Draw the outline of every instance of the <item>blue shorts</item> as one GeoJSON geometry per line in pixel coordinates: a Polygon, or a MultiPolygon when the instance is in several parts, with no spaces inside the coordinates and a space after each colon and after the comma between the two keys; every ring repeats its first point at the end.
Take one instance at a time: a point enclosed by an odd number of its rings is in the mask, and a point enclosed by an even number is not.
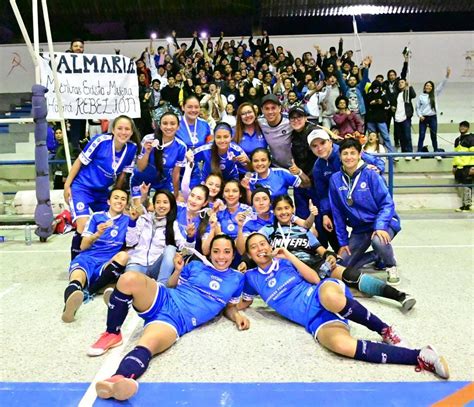
{"type": "Polygon", "coordinates": [[[144,321],[145,328],[149,324],[156,322],[161,322],[169,325],[176,330],[177,338],[187,333],[186,325],[180,310],[168,292],[168,288],[158,282],[156,295],[152,305],[148,310],[138,314],[144,321]]]}
{"type": "Polygon", "coordinates": [[[70,210],[74,221],[75,220],[80,217],[90,216],[91,212],[107,211],[109,207],[107,203],[109,191],[106,187],[104,190],[92,190],[73,183],[71,186],[71,194],[69,202],[70,210]]]}
{"type": "Polygon", "coordinates": [[[342,281],[331,278],[327,278],[318,284],[317,289],[312,301],[311,308],[309,312],[312,316],[307,325],[307,329],[313,337],[317,338],[318,330],[325,325],[338,322],[344,324],[349,329],[348,320],[343,318],[339,315],[326,310],[320,303],[319,298],[319,289],[325,284],[329,282],[335,282],[340,286],[346,297],[351,298],[353,297],[349,289],[342,281]]]}
{"type": "Polygon", "coordinates": [[[86,274],[87,278],[86,287],[95,282],[101,274],[104,267],[110,261],[113,256],[109,254],[105,255],[101,255],[96,253],[81,252],[71,263],[69,269],[69,274],[71,274],[74,270],[79,269],[83,270],[86,274]]]}

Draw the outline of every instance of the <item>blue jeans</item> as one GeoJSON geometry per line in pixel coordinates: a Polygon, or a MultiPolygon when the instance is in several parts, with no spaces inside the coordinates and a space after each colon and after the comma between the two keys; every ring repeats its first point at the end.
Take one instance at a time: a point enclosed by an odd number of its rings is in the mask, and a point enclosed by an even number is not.
{"type": "MultiPolygon", "coordinates": [[[[357,233],[352,233],[349,239],[349,248],[351,252],[350,257],[345,251],[342,257],[342,262],[345,267],[353,267],[357,269],[365,265],[380,259],[386,267],[396,266],[396,261],[391,243],[385,245],[378,236],[372,237],[373,231],[369,232],[357,233]],[[373,250],[368,252],[365,251],[372,245],[373,250]]],[[[396,233],[393,229],[389,228],[388,233],[392,241],[396,233]]]]}
{"type": "Polygon", "coordinates": [[[431,140],[434,152],[438,151],[437,134],[437,115],[431,116],[424,116],[424,120],[419,122],[419,136],[417,149],[418,153],[422,151],[424,141],[427,128],[429,126],[431,140]]]}
{"type": "Polygon", "coordinates": [[[125,271],[129,271],[133,270],[143,273],[157,281],[166,285],[168,280],[170,276],[174,270],[174,258],[177,250],[175,246],[170,245],[166,246],[163,252],[154,263],[148,266],[144,266],[136,263],[129,263],[127,266],[125,271]]]}
{"type": "Polygon", "coordinates": [[[411,118],[405,120],[402,122],[394,122],[394,131],[395,135],[399,138],[402,152],[413,152],[413,149],[411,135],[411,118]]]}
{"type": "Polygon", "coordinates": [[[387,149],[388,152],[394,152],[394,149],[391,143],[390,136],[386,123],[382,122],[374,123],[376,122],[371,122],[367,123],[367,128],[368,132],[375,132],[378,130],[383,139],[383,143],[387,149]]]}

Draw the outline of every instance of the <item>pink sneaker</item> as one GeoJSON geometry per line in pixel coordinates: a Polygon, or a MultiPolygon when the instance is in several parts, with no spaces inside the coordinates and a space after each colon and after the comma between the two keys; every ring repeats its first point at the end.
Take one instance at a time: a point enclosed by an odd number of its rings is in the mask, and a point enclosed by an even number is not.
{"type": "Polygon", "coordinates": [[[382,334],[383,342],[393,346],[401,347],[406,348],[411,348],[408,342],[402,339],[393,326],[389,326],[391,327],[385,328],[382,330],[382,334]]]}
{"type": "Polygon", "coordinates": [[[122,344],[122,337],[121,333],[115,334],[107,332],[103,332],[100,337],[87,351],[87,355],[92,356],[100,356],[107,352],[111,348],[118,346],[122,344]]]}
{"type": "Polygon", "coordinates": [[[96,383],[96,392],[98,397],[104,399],[113,398],[120,401],[127,400],[133,396],[138,390],[138,382],[133,379],[125,377],[121,375],[115,375],[105,380],[96,383]]]}

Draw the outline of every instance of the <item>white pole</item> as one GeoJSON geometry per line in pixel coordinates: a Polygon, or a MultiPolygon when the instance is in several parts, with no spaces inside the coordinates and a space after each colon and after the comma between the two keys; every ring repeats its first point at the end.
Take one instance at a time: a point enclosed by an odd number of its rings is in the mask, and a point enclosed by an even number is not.
{"type": "Polygon", "coordinates": [[[64,145],[66,156],[66,160],[69,171],[71,168],[71,158],[69,149],[69,145],[65,122],[64,117],[64,110],[61,96],[59,90],[59,82],[57,72],[57,62],[54,53],[53,44],[48,11],[46,0],[42,0],[42,4],[44,21],[48,44],[48,48],[52,65],[52,70],[54,81],[54,85],[55,93],[58,105],[59,113],[61,120],[61,126],[64,139],[64,145]]]}
{"type": "Polygon", "coordinates": [[[38,66],[38,60],[35,54],[33,47],[26,28],[18,8],[16,4],[16,0],[10,0],[10,3],[18,23],[24,39],[27,45],[28,50],[35,66],[35,67],[38,66]]]}
{"type": "MultiPolygon", "coordinates": [[[[33,0],[32,6],[33,16],[33,33],[34,47],[34,51],[36,56],[39,57],[39,35],[38,12],[38,0],[33,0]]],[[[35,83],[40,83],[40,67],[38,63],[36,66],[35,64],[35,83]]]]}

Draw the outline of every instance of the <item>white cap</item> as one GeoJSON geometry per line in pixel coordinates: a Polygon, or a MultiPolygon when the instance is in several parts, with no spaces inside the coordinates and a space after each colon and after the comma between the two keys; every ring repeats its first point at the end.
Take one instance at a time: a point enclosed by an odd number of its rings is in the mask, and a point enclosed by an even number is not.
{"type": "Polygon", "coordinates": [[[315,129],[310,133],[308,134],[307,139],[309,145],[311,145],[312,141],[316,139],[329,140],[330,140],[330,137],[326,131],[322,129],[315,129]]]}

